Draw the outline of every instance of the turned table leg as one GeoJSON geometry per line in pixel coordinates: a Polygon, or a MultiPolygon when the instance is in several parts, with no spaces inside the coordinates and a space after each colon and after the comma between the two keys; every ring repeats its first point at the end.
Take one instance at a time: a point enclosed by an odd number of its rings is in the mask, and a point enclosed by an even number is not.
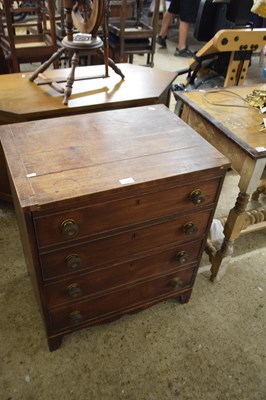
{"type": "Polygon", "coordinates": [[[228,264],[233,253],[235,240],[239,237],[242,230],[246,228],[247,214],[246,210],[251,195],[255,190],[259,183],[265,168],[265,160],[262,159],[255,161],[249,158],[246,158],[241,171],[239,185],[240,191],[236,200],[235,206],[230,210],[224,229],[224,239],[221,248],[212,256],[211,277],[212,281],[218,280],[223,276],[226,271],[228,264]]]}
{"type": "Polygon", "coordinates": [[[234,208],[230,210],[224,229],[224,239],[220,250],[214,256],[212,261],[211,272],[211,279],[213,280],[221,278],[226,271],[227,266],[233,252],[234,242],[239,236],[245,221],[245,212],[249,201],[250,195],[240,192],[237,198],[234,208]]]}
{"type": "Polygon", "coordinates": [[[263,180],[256,190],[252,195],[252,199],[257,201],[259,200],[259,196],[262,194],[266,195],[266,180],[263,180]]]}

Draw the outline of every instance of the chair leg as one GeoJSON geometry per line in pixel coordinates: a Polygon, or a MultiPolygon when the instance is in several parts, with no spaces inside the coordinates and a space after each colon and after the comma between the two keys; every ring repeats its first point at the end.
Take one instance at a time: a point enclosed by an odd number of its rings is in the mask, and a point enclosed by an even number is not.
{"type": "Polygon", "coordinates": [[[149,54],[149,64],[151,68],[154,67],[154,53],[150,53],[152,54],[149,54]]]}
{"type": "Polygon", "coordinates": [[[9,69],[10,73],[19,73],[20,71],[20,66],[18,62],[16,57],[14,56],[9,60],[8,61],[9,69]]]}

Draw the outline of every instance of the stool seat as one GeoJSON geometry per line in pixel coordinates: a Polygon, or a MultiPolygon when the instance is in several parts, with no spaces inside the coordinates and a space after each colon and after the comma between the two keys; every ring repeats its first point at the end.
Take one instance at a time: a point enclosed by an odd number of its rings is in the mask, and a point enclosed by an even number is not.
{"type": "Polygon", "coordinates": [[[73,35],[73,40],[69,40],[67,36],[64,37],[61,43],[63,47],[67,49],[76,50],[89,50],[98,49],[103,47],[103,43],[102,39],[98,36],[94,37],[90,34],[77,33],[73,35]]]}

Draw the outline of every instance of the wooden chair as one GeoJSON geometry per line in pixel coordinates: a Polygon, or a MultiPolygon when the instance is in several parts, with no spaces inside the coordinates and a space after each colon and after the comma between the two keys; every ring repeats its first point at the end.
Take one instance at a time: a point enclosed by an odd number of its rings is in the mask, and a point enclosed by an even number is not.
{"type": "Polygon", "coordinates": [[[144,0],[121,0],[121,10],[119,18],[109,18],[108,26],[109,32],[109,46],[113,57],[116,62],[122,62],[128,58],[130,63],[133,63],[133,58],[134,54],[140,54],[147,55],[147,65],[153,67],[154,63],[154,57],[156,42],[156,38],[158,27],[158,22],[160,6],[160,0],[153,0],[153,10],[145,13],[144,4],[144,0]],[[132,15],[128,16],[128,3],[132,3],[132,15]]]}
{"type": "MultiPolygon", "coordinates": [[[[57,48],[57,43],[55,25],[55,11],[54,0],[31,0],[22,8],[16,6],[16,2],[12,0],[0,0],[0,45],[9,68],[10,73],[20,72],[20,64],[25,63],[42,62],[52,55],[57,48]],[[22,11],[28,16],[22,21],[18,21],[18,16],[22,11]]],[[[58,66],[57,60],[54,67],[58,66]]]]}

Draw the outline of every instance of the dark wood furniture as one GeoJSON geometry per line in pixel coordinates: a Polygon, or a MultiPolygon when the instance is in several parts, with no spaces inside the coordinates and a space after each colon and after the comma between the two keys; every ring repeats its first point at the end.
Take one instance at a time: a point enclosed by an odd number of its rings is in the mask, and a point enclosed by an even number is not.
{"type": "MultiPolygon", "coordinates": [[[[121,15],[121,8],[122,10],[121,4],[121,0],[109,0],[109,15],[108,13],[109,18],[118,17],[122,16],[121,15]]],[[[134,0],[127,0],[126,9],[122,9],[125,13],[126,17],[128,17],[132,16],[133,12],[133,9],[135,2],[134,0]]]]}
{"type": "MultiPolygon", "coordinates": [[[[226,217],[221,218],[221,223],[225,223],[224,232],[225,236],[221,247],[218,251],[210,244],[209,252],[211,263],[212,280],[218,280],[225,272],[232,255],[235,241],[241,234],[266,228],[266,213],[264,208],[253,208],[249,201],[252,194],[258,187],[265,171],[266,161],[266,140],[263,128],[263,115],[255,108],[247,107],[246,96],[252,94],[254,89],[260,89],[263,85],[241,87],[237,86],[229,89],[218,89],[213,92],[207,91],[176,92],[176,96],[183,102],[184,106],[181,118],[229,159],[233,168],[240,176],[238,185],[239,192],[235,205],[226,217]]],[[[254,195],[255,199],[265,190],[261,187],[254,195]]]]}
{"type": "MultiPolygon", "coordinates": [[[[28,80],[29,73],[6,75],[0,76],[0,125],[10,123],[85,113],[89,112],[161,103],[168,106],[171,93],[171,85],[176,76],[175,72],[163,71],[130,64],[121,64],[121,69],[126,73],[126,78],[123,82],[112,70],[109,78],[88,80],[87,77],[99,73],[99,68],[105,69],[103,66],[77,67],[76,72],[76,81],[72,96],[67,107],[62,104],[62,97],[50,87],[49,81],[45,84],[38,87],[28,80]]],[[[0,147],[0,198],[11,201],[11,194],[8,182],[3,154],[0,147]]],[[[70,69],[60,69],[46,71],[47,77],[52,81],[66,81],[70,69]]]]}
{"type": "Polygon", "coordinates": [[[44,319],[50,350],[54,350],[60,345],[63,335],[95,324],[111,321],[125,314],[137,311],[169,298],[179,298],[183,303],[189,300],[208,231],[228,164],[227,159],[218,152],[163,105],[148,106],[38,121],[2,126],[0,130],[4,152],[6,157],[22,241],[29,270],[44,319]]]}
{"type": "Polygon", "coordinates": [[[112,57],[116,62],[121,62],[125,61],[125,57],[129,57],[129,62],[133,64],[133,58],[134,54],[141,54],[147,56],[147,65],[153,67],[154,65],[154,57],[156,42],[156,37],[158,30],[158,24],[160,5],[160,0],[154,0],[154,4],[151,17],[145,8],[144,0],[121,0],[121,11],[119,17],[113,17],[109,18],[108,28],[109,32],[109,46],[112,57]],[[132,13],[128,14],[128,7],[130,3],[132,9],[132,13]]]}
{"type": "MultiPolygon", "coordinates": [[[[0,44],[10,73],[20,72],[20,64],[24,63],[45,62],[57,49],[57,44],[55,20],[55,4],[53,0],[38,0],[30,1],[22,8],[17,6],[17,2],[10,0],[0,0],[0,44]],[[27,14],[26,18],[21,21],[17,21],[16,15],[20,15],[22,11],[27,14]]],[[[58,67],[58,63],[55,59],[54,66],[58,67]]]]}
{"type": "Polygon", "coordinates": [[[3,74],[8,74],[9,72],[8,64],[7,63],[2,49],[0,45],[0,75],[3,74]]]}

